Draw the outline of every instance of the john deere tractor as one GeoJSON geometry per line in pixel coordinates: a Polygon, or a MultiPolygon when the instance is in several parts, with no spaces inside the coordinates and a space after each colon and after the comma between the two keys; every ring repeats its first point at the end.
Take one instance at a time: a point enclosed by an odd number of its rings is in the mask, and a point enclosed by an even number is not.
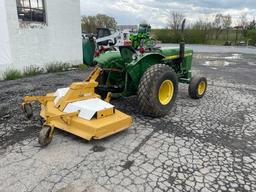
{"type": "MultiPolygon", "coordinates": [[[[97,80],[100,83],[96,89],[97,93],[104,98],[108,92],[112,93],[113,97],[137,95],[139,108],[143,114],[155,117],[159,117],[167,115],[173,106],[177,97],[178,87],[178,83],[184,83],[189,85],[188,92],[191,98],[195,99],[199,99],[203,97],[207,88],[207,79],[203,77],[192,76],[192,70],[191,72],[193,54],[193,50],[185,47],[185,43],[181,42],[179,48],[156,48],[144,49],[142,46],[139,51],[131,46],[123,46],[119,47],[119,51],[110,51],[102,54],[94,59],[102,71],[97,80]]],[[[182,33],[184,29],[185,19],[182,25],[182,33]]]]}

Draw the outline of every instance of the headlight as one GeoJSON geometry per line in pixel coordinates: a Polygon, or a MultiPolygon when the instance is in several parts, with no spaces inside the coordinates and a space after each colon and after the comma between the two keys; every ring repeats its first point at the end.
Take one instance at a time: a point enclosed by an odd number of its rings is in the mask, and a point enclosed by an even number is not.
{"type": "Polygon", "coordinates": [[[137,60],[138,57],[137,54],[133,54],[132,57],[133,60],[137,60]]]}

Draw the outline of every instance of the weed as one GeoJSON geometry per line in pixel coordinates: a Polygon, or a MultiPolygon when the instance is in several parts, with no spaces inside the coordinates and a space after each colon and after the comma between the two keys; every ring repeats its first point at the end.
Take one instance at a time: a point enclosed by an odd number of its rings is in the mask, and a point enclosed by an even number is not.
{"type": "Polygon", "coordinates": [[[25,67],[23,72],[23,76],[28,77],[29,77],[41,74],[44,72],[44,69],[37,66],[30,65],[32,66],[25,67]]]}
{"type": "Polygon", "coordinates": [[[70,64],[64,63],[52,63],[54,64],[50,64],[46,66],[46,72],[49,73],[54,73],[59,72],[66,71],[70,68],[70,64]]]}
{"type": "Polygon", "coordinates": [[[4,80],[13,80],[18,79],[22,77],[22,73],[18,70],[14,69],[9,69],[5,71],[3,75],[4,80]]]}
{"type": "Polygon", "coordinates": [[[78,68],[81,70],[86,70],[88,67],[89,66],[85,64],[82,64],[78,65],[78,68]]]}

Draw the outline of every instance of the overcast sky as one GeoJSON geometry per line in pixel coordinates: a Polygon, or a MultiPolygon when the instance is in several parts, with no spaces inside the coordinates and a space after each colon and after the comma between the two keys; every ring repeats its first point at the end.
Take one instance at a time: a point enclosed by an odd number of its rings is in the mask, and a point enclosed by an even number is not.
{"type": "Polygon", "coordinates": [[[168,22],[168,17],[169,13],[174,11],[179,12],[184,14],[189,22],[192,23],[200,18],[202,19],[209,18],[210,21],[215,14],[219,13],[226,14],[230,14],[233,18],[233,25],[236,25],[239,19],[242,14],[247,14],[247,18],[250,20],[256,18],[256,0],[81,0],[81,15],[95,15],[98,13],[106,14],[113,17],[117,20],[118,24],[139,24],[140,22],[145,20],[149,23],[156,28],[166,27],[168,22]]]}

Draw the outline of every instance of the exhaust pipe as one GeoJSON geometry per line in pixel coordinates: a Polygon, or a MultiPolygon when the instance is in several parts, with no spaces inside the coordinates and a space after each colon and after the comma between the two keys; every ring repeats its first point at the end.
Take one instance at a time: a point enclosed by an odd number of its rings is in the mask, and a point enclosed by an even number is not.
{"type": "Polygon", "coordinates": [[[180,56],[181,63],[183,63],[185,54],[185,43],[184,42],[180,42],[180,54],[179,52],[180,56]]]}
{"type": "Polygon", "coordinates": [[[185,42],[184,36],[184,32],[186,19],[184,19],[182,23],[181,30],[181,39],[182,41],[180,43],[180,54],[179,52],[180,56],[181,63],[183,63],[185,54],[185,44],[184,40],[185,42]]]}

